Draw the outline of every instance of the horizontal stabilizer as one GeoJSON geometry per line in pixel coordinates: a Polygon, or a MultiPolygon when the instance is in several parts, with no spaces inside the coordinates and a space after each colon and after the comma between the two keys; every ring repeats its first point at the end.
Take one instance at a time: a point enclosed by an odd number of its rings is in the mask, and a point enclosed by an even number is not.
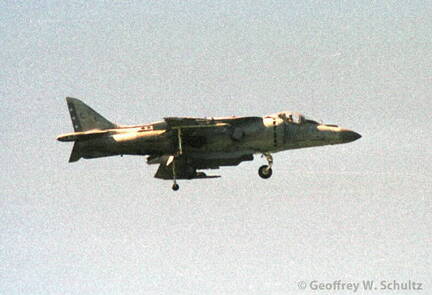
{"type": "Polygon", "coordinates": [[[82,132],[78,132],[63,134],[57,137],[58,142],[59,141],[65,142],[76,141],[84,141],[100,137],[109,133],[111,131],[107,130],[89,130],[91,131],[82,132]]]}

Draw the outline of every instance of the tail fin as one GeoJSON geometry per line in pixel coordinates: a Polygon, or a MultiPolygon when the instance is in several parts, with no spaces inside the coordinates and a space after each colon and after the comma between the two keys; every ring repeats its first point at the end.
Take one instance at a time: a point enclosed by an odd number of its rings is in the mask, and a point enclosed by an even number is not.
{"type": "Polygon", "coordinates": [[[73,125],[74,131],[77,132],[85,131],[93,129],[107,129],[116,128],[116,125],[106,119],[84,103],[80,100],[75,98],[68,97],[66,98],[68,107],[71,117],[73,125]]]}

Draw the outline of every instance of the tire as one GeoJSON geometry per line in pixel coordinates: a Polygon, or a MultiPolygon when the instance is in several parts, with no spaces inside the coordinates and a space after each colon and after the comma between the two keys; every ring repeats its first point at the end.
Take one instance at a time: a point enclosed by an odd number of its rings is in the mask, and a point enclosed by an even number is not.
{"type": "Polygon", "coordinates": [[[272,175],[272,169],[267,166],[268,165],[264,165],[259,168],[258,173],[261,178],[266,179],[270,178],[272,175]]]}

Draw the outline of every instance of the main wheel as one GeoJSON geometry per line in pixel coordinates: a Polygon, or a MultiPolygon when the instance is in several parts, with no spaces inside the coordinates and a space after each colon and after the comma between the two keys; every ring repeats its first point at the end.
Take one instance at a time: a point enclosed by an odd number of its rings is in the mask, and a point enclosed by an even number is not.
{"type": "Polygon", "coordinates": [[[270,178],[272,175],[272,169],[268,167],[270,166],[264,165],[259,168],[258,173],[261,178],[266,179],[270,178]]]}
{"type": "Polygon", "coordinates": [[[172,189],[173,190],[175,191],[179,190],[179,185],[177,184],[173,184],[172,189]]]}

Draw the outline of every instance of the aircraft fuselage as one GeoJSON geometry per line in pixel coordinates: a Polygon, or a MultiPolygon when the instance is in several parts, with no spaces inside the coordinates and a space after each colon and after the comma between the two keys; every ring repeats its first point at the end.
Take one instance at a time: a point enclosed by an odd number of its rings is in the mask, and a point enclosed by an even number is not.
{"type": "MultiPolygon", "coordinates": [[[[237,152],[252,153],[277,152],[285,150],[345,143],[353,141],[361,137],[356,133],[350,130],[331,125],[306,123],[302,124],[291,123],[275,116],[262,117],[261,122],[256,122],[230,130],[230,126],[214,129],[208,127],[206,136],[198,134],[182,138],[183,150],[184,154],[209,153],[230,153],[237,152]]],[[[178,141],[177,130],[169,130],[164,121],[140,126],[123,127],[107,130],[102,135],[85,137],[73,136],[77,133],[66,134],[58,137],[59,141],[80,141],[81,147],[81,153],[84,158],[90,158],[115,155],[132,155],[173,154],[178,148],[178,141]]],[[[224,119],[212,119],[216,122],[226,122],[224,119]]],[[[91,129],[89,134],[93,134],[91,129]]]]}

